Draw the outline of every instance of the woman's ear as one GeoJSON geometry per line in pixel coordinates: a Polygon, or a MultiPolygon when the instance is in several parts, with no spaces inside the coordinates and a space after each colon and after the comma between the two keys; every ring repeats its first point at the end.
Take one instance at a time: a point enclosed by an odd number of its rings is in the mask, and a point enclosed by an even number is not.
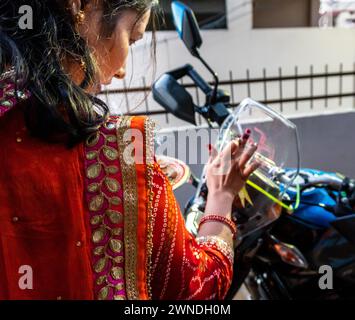
{"type": "Polygon", "coordinates": [[[75,22],[76,26],[76,27],[79,31],[79,26],[80,26],[84,23],[85,19],[85,13],[83,10],[82,5],[82,1],[80,0],[71,0],[69,10],[70,10],[75,22]]]}
{"type": "Polygon", "coordinates": [[[73,16],[76,17],[79,13],[81,11],[82,5],[81,0],[70,0],[69,3],[69,8],[73,16]]]}

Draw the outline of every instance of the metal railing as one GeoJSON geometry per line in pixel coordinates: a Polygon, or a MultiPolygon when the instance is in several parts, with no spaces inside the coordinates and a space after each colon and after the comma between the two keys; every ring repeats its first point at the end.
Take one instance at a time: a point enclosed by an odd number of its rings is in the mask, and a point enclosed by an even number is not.
{"type": "MultiPolygon", "coordinates": [[[[271,105],[285,115],[296,114],[300,111],[303,113],[320,113],[330,108],[337,110],[345,105],[346,99],[346,109],[353,109],[355,105],[355,62],[351,70],[345,70],[342,63],[331,71],[327,64],[320,70],[315,71],[315,67],[312,64],[307,72],[299,72],[300,68],[296,66],[293,71],[286,74],[282,68],[279,68],[277,74],[269,76],[267,70],[263,69],[260,76],[251,76],[251,72],[247,69],[244,77],[236,78],[231,70],[229,73],[229,79],[220,82],[220,87],[230,92],[231,100],[230,108],[237,107],[241,100],[247,97],[251,97],[256,100],[264,104],[271,105]],[[300,110],[300,105],[305,103],[308,105],[300,110]],[[318,107],[315,106],[318,101],[318,107]]],[[[170,115],[153,100],[151,96],[145,100],[143,97],[148,95],[151,90],[150,86],[146,85],[146,81],[144,77],[142,80],[143,86],[128,88],[125,82],[122,89],[104,91],[105,96],[118,95],[123,100],[126,108],[121,112],[132,115],[148,115],[152,117],[161,116],[165,119],[166,125],[170,125],[170,123],[174,117],[170,115]],[[133,109],[130,103],[130,97],[137,94],[142,95],[142,99],[143,103],[137,108],[133,109]]],[[[196,104],[200,105],[204,103],[201,98],[201,92],[193,83],[181,83],[190,92],[196,104]]],[[[213,81],[209,83],[213,86],[213,81]]]]}

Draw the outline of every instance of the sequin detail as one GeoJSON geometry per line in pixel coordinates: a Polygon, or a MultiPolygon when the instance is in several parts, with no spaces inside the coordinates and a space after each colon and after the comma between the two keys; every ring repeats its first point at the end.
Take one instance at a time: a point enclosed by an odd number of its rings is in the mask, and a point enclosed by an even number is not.
{"type": "Polygon", "coordinates": [[[145,142],[147,167],[146,176],[148,194],[147,197],[147,215],[148,219],[147,224],[147,256],[146,260],[147,280],[147,284],[148,296],[151,300],[152,296],[152,264],[153,242],[153,231],[154,225],[153,210],[154,192],[153,186],[154,164],[154,137],[155,123],[151,120],[148,117],[145,122],[145,142]]]}
{"type": "Polygon", "coordinates": [[[234,258],[234,250],[228,245],[226,241],[225,241],[221,238],[217,236],[202,236],[204,237],[200,237],[196,238],[197,243],[206,247],[210,247],[211,248],[219,251],[226,257],[227,257],[231,264],[233,264],[234,258]]]}
{"type": "Polygon", "coordinates": [[[31,95],[28,90],[17,90],[13,78],[12,80],[13,74],[11,73],[0,75],[0,118],[7,112],[13,108],[18,102],[28,99],[31,95]]]}
{"type": "Polygon", "coordinates": [[[127,255],[125,261],[125,276],[127,292],[127,298],[130,300],[135,300],[139,299],[139,294],[137,282],[137,252],[138,248],[137,243],[138,206],[138,197],[136,181],[136,172],[135,163],[128,162],[124,157],[124,150],[132,141],[126,138],[127,131],[131,126],[131,117],[120,117],[117,127],[117,136],[119,148],[119,160],[121,165],[123,181],[122,181],[124,192],[124,210],[125,214],[124,225],[124,242],[127,255]]]}

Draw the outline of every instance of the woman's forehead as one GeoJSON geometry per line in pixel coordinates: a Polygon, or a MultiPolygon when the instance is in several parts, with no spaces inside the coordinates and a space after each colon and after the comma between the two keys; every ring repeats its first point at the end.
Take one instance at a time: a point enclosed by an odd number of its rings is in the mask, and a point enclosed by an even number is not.
{"type": "Polygon", "coordinates": [[[136,25],[137,27],[137,29],[143,29],[143,32],[149,22],[150,17],[151,13],[151,10],[147,10],[139,19],[136,25]]]}
{"type": "Polygon", "coordinates": [[[149,10],[143,14],[139,14],[137,11],[131,10],[127,10],[127,12],[124,12],[122,18],[124,18],[120,21],[125,24],[127,28],[127,29],[131,29],[132,31],[137,33],[142,34],[144,33],[149,22],[150,18],[151,11],[149,10]]]}
{"type": "Polygon", "coordinates": [[[151,12],[151,10],[148,10],[142,14],[137,12],[136,10],[129,9],[125,10],[121,13],[121,21],[123,22],[129,23],[133,25],[137,28],[141,28],[146,26],[148,24],[151,12]]]}

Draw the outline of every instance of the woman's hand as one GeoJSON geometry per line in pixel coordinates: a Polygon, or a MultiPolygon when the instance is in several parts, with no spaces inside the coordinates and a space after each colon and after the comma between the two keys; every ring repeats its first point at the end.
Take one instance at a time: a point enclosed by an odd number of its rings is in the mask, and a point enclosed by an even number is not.
{"type": "Polygon", "coordinates": [[[253,172],[259,167],[259,163],[257,162],[248,163],[258,148],[256,144],[246,147],[246,145],[250,135],[250,130],[247,130],[243,137],[236,140],[231,141],[220,154],[211,146],[211,155],[207,167],[206,175],[208,191],[208,195],[206,211],[210,211],[214,213],[226,214],[230,213],[233,201],[244,186],[246,181],[253,172]]]}

